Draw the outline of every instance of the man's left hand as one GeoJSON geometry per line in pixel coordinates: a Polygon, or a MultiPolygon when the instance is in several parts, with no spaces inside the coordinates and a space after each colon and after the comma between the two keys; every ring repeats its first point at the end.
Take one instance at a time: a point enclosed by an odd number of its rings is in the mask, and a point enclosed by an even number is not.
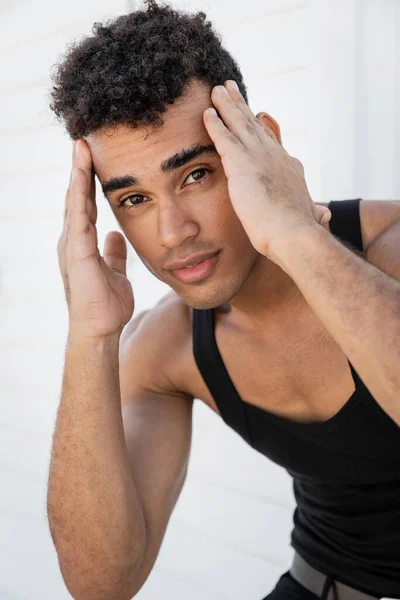
{"type": "Polygon", "coordinates": [[[246,103],[234,81],[227,81],[224,86],[215,86],[210,97],[220,116],[207,109],[203,116],[204,124],[220,156],[227,179],[230,198],[234,209],[255,249],[275,262],[279,262],[278,249],[299,228],[321,225],[329,221],[331,216],[329,209],[315,204],[311,198],[305,181],[303,166],[299,160],[289,155],[279,142],[261,123],[246,103]]]}

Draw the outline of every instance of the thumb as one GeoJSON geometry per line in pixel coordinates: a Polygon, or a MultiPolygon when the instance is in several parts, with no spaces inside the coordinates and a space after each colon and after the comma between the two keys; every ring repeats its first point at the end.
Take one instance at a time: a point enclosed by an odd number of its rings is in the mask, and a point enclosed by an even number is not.
{"type": "Polygon", "coordinates": [[[331,218],[331,211],[326,207],[318,205],[315,204],[315,211],[314,209],[315,220],[321,225],[323,225],[329,222],[331,218]]]}
{"type": "Polygon", "coordinates": [[[104,243],[104,248],[103,257],[108,267],[126,276],[127,248],[125,238],[123,234],[117,231],[112,231],[107,233],[104,243]]]}

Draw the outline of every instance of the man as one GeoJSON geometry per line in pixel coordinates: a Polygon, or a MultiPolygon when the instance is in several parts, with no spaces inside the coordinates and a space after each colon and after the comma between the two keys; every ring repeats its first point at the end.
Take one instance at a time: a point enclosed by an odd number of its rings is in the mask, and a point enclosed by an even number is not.
{"type": "Polygon", "coordinates": [[[148,9],[122,16],[73,47],[57,69],[51,106],[74,140],[73,171],[66,199],[64,227],[57,247],[65,287],[70,319],[62,394],[54,437],[48,489],[48,520],[65,582],[74,599],[123,600],[134,597],[149,576],[188,470],[193,398],[203,400],[257,450],[287,469],[292,476],[297,503],[292,540],[296,559],[267,598],[337,598],[350,600],[400,596],[400,391],[400,270],[399,255],[400,203],[351,200],[318,206],[309,197],[301,164],[282,148],[279,126],[268,113],[252,114],[240,71],[202,15],[187,15],[148,1],[148,9]],[[135,316],[132,286],[126,278],[126,242],[119,231],[107,235],[102,257],[97,247],[94,173],[125,236],[146,266],[173,290],[153,308],[135,316]]]}

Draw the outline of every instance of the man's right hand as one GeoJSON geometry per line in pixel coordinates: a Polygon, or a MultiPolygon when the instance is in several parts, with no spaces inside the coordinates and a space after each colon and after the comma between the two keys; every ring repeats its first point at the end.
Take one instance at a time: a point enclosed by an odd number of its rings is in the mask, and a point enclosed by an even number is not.
{"type": "Polygon", "coordinates": [[[59,267],[62,275],[69,313],[69,329],[70,335],[86,338],[101,338],[120,333],[131,318],[134,310],[134,299],[132,287],[126,276],[127,247],[123,234],[116,231],[108,232],[104,245],[104,259],[99,252],[96,226],[97,212],[95,193],[95,181],[91,155],[89,147],[83,139],[73,142],[73,155],[71,177],[65,200],[64,225],[57,247],[59,267]]]}

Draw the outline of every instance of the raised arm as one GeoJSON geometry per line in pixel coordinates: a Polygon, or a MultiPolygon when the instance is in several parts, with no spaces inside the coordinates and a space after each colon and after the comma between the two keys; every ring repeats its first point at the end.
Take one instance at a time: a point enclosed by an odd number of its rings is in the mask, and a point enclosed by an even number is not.
{"type": "Polygon", "coordinates": [[[170,330],[181,323],[181,309],[166,299],[162,301],[162,306],[157,307],[158,314],[147,314],[134,333],[126,338],[126,344],[121,344],[120,361],[122,412],[126,443],[131,470],[141,503],[145,527],[145,543],[141,564],[131,578],[131,594],[136,594],[148,577],[156,560],[169,520],[185,481],[189,459],[191,442],[193,397],[173,389],[165,374],[169,362],[179,359],[179,353],[170,330]],[[133,371],[141,374],[140,378],[133,375],[133,371]]]}
{"type": "MultiPolygon", "coordinates": [[[[147,578],[156,558],[167,523],[185,477],[190,445],[192,398],[172,387],[166,374],[168,361],[177,359],[179,344],[174,346],[169,302],[161,302],[147,314],[132,319],[134,304],[132,287],[126,276],[126,242],[120,231],[107,234],[102,257],[97,246],[95,189],[89,149],[81,139],[75,148],[73,159],[75,167],[66,196],[63,230],[57,248],[69,312],[69,328],[61,395],[53,441],[48,483],[47,508],[50,530],[65,583],[75,600],[130,600],[147,578]]],[[[183,322],[178,320],[176,330],[179,338],[183,322]]]]}
{"type": "MultiPolygon", "coordinates": [[[[169,519],[185,480],[190,450],[193,399],[185,394],[161,389],[163,365],[159,362],[167,347],[157,322],[161,325],[159,312],[155,317],[149,313],[139,315],[128,325],[119,345],[106,346],[76,341],[67,348],[63,390],[54,437],[48,496],[48,513],[50,526],[65,584],[75,600],[130,600],[145,582],[156,560],[169,519]]],[[[169,343],[167,356],[174,351],[169,343]]]]}

